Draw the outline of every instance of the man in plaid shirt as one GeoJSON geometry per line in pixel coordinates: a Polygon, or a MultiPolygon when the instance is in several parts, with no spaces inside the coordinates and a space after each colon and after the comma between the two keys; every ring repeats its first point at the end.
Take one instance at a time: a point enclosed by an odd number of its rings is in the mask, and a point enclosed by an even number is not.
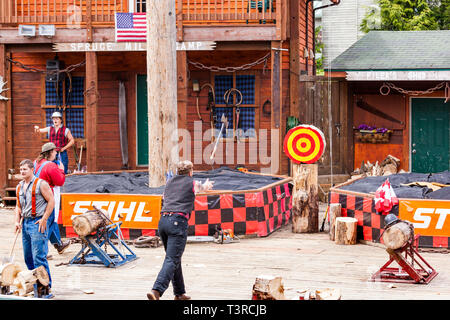
{"type": "Polygon", "coordinates": [[[67,174],[68,170],[68,160],[67,149],[71,147],[75,142],[74,138],[71,133],[69,129],[63,125],[63,118],[61,112],[54,112],[51,117],[53,122],[53,126],[46,127],[41,129],[39,126],[35,126],[35,132],[45,133],[44,132],[48,134],[49,140],[55,144],[57,148],[58,154],[56,159],[62,162],[64,166],[64,173],[67,174]]]}

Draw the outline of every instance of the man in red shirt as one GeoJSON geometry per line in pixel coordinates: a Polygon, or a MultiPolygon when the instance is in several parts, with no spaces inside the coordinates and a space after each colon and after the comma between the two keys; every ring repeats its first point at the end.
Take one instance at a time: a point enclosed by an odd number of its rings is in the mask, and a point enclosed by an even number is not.
{"type": "MultiPolygon", "coordinates": [[[[59,198],[59,194],[55,195],[54,188],[62,186],[65,181],[64,166],[61,162],[57,166],[53,161],[55,160],[57,153],[57,149],[54,143],[48,142],[42,146],[41,152],[39,156],[35,161],[34,166],[35,167],[34,172],[35,176],[48,182],[52,190],[53,194],[59,198]]],[[[65,249],[70,245],[70,241],[63,242],[60,237],[59,228],[57,221],[59,213],[59,205],[54,209],[48,221],[49,233],[49,240],[57,250],[59,254],[62,254],[65,249]]],[[[59,199],[56,199],[59,204],[59,199]]]]}

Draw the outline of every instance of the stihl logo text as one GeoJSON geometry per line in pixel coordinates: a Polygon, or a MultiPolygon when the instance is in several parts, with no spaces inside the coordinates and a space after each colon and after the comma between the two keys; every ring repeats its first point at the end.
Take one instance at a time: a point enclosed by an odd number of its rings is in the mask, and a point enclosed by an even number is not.
{"type": "Polygon", "coordinates": [[[430,226],[432,219],[432,215],[438,215],[439,217],[434,228],[438,230],[443,229],[443,227],[445,222],[448,214],[450,214],[450,209],[442,208],[416,208],[415,212],[413,217],[414,221],[420,221],[418,222],[413,222],[414,228],[421,228],[426,229],[430,226]]]}
{"type": "Polygon", "coordinates": [[[108,212],[109,218],[113,221],[119,221],[119,219],[125,217],[124,221],[145,222],[151,222],[153,218],[149,216],[143,216],[149,214],[151,211],[145,210],[146,202],[140,202],[132,201],[128,202],[122,201],[76,201],[73,210],[74,214],[72,218],[77,215],[82,214],[89,210],[92,210],[94,205],[98,208],[102,209],[108,212]]]}

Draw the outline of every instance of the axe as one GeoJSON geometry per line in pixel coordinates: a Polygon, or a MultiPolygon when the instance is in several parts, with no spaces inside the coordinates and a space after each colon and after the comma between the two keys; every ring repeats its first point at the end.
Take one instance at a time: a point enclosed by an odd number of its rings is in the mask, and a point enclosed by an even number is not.
{"type": "Polygon", "coordinates": [[[226,126],[227,129],[228,125],[228,120],[225,116],[223,112],[222,115],[221,120],[222,124],[219,136],[218,136],[213,150],[211,154],[210,159],[211,161],[214,157],[215,153],[217,149],[217,147],[221,137],[222,137],[223,131],[226,126]]]}

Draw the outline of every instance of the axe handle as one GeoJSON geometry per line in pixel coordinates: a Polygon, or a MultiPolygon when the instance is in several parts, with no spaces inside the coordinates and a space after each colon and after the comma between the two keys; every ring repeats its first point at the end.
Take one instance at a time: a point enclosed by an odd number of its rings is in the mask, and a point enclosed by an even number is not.
{"type": "Polygon", "coordinates": [[[223,122],[222,125],[219,136],[218,136],[213,150],[211,154],[210,159],[211,161],[214,157],[215,153],[217,149],[218,144],[220,140],[220,139],[222,136],[223,129],[225,125],[223,122]]]}

